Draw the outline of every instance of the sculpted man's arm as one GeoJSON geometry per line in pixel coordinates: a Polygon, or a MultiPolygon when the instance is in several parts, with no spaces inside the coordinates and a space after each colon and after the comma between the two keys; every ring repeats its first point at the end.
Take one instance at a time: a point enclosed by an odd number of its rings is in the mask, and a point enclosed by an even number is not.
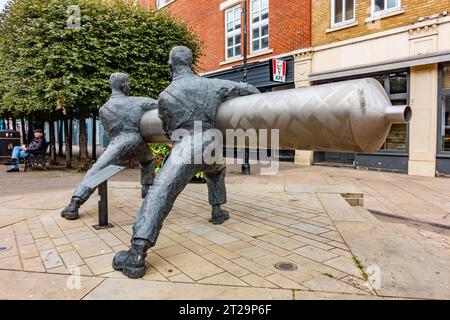
{"type": "Polygon", "coordinates": [[[165,104],[162,97],[163,93],[161,93],[158,99],[157,104],[158,112],[158,116],[160,119],[162,123],[162,128],[165,135],[170,139],[171,139],[170,134],[168,131],[167,125],[165,119],[166,121],[166,109],[165,104]]]}
{"type": "Polygon", "coordinates": [[[139,97],[139,106],[143,112],[144,112],[156,109],[158,108],[158,104],[157,100],[150,98],[143,97],[139,97]]]}
{"type": "Polygon", "coordinates": [[[260,93],[260,91],[255,87],[246,83],[232,81],[222,80],[218,80],[219,83],[222,88],[222,91],[223,99],[226,100],[237,97],[242,96],[250,95],[260,93]]]}

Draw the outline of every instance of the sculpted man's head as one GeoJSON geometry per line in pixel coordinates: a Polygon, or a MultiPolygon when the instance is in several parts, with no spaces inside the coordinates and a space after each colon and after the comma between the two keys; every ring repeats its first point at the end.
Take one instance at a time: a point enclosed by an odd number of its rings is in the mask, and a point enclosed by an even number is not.
{"type": "Polygon", "coordinates": [[[172,71],[172,75],[176,77],[176,76],[181,74],[192,73],[193,55],[192,51],[188,48],[184,46],[175,46],[170,52],[169,59],[168,63],[172,71]]]}
{"type": "Polygon", "coordinates": [[[123,94],[128,95],[130,90],[130,80],[128,75],[123,73],[112,73],[110,77],[109,82],[112,88],[113,93],[118,91],[122,92],[123,94]]]}

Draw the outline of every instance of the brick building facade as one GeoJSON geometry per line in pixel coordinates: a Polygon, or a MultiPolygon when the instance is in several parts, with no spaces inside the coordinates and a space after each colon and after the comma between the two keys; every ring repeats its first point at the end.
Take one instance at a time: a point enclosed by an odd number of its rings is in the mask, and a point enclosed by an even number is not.
{"type": "MultiPolygon", "coordinates": [[[[285,55],[298,49],[309,47],[311,43],[311,0],[296,0],[292,1],[280,0],[260,0],[256,1],[248,0],[248,48],[249,62],[262,60],[274,56],[285,55]],[[252,20],[252,6],[256,7],[255,3],[265,8],[267,2],[268,20],[268,47],[260,50],[252,50],[251,38],[252,20]]],[[[237,58],[227,58],[226,49],[226,26],[225,21],[226,15],[231,9],[243,6],[241,0],[174,0],[170,1],[158,0],[140,0],[141,5],[145,7],[155,7],[160,3],[161,10],[168,10],[184,21],[195,30],[200,39],[204,42],[203,51],[204,55],[199,64],[200,72],[205,73],[225,69],[242,62],[242,56],[237,58]]],[[[239,29],[242,38],[243,28],[239,29]]]]}

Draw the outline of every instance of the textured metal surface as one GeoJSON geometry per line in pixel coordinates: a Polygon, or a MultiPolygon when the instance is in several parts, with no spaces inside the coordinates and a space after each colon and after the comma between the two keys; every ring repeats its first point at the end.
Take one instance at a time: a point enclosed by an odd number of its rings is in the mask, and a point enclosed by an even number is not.
{"type": "Polygon", "coordinates": [[[125,169],[125,167],[114,165],[110,165],[105,168],[101,170],[94,175],[86,179],[84,182],[88,187],[93,188],[97,187],[99,185],[104,182],[108,179],[125,169]]]}
{"type": "MultiPolygon", "coordinates": [[[[216,119],[216,126],[225,134],[226,129],[254,129],[258,131],[262,129],[279,129],[279,147],[283,149],[371,153],[379,149],[387,137],[392,123],[407,122],[411,115],[411,109],[406,106],[392,106],[382,86],[374,79],[367,78],[330,84],[272,92],[231,99],[223,103],[218,109],[216,119]]],[[[165,143],[169,140],[163,136],[161,125],[156,111],[151,111],[144,114],[140,123],[140,132],[147,141],[155,143],[165,143]]]]}

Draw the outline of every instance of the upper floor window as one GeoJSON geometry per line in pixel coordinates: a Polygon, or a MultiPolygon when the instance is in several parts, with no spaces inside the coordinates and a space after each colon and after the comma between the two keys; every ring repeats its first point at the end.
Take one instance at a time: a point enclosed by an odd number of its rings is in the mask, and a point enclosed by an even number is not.
{"type": "Polygon", "coordinates": [[[157,7],[159,8],[163,6],[170,1],[172,0],[157,0],[157,7]]]}
{"type": "Polygon", "coordinates": [[[401,1],[399,0],[372,0],[372,15],[381,14],[388,12],[397,10],[401,8],[401,1]]]}
{"type": "Polygon", "coordinates": [[[226,37],[225,35],[226,43],[226,58],[228,59],[238,57],[241,55],[241,6],[236,6],[225,11],[225,29],[226,37]]]}
{"type": "Polygon", "coordinates": [[[269,0],[252,0],[250,3],[250,11],[251,33],[251,51],[256,51],[266,49],[268,49],[269,45],[269,0]]]}
{"type": "Polygon", "coordinates": [[[337,26],[349,23],[355,20],[355,0],[332,0],[332,26],[337,26]]]}

